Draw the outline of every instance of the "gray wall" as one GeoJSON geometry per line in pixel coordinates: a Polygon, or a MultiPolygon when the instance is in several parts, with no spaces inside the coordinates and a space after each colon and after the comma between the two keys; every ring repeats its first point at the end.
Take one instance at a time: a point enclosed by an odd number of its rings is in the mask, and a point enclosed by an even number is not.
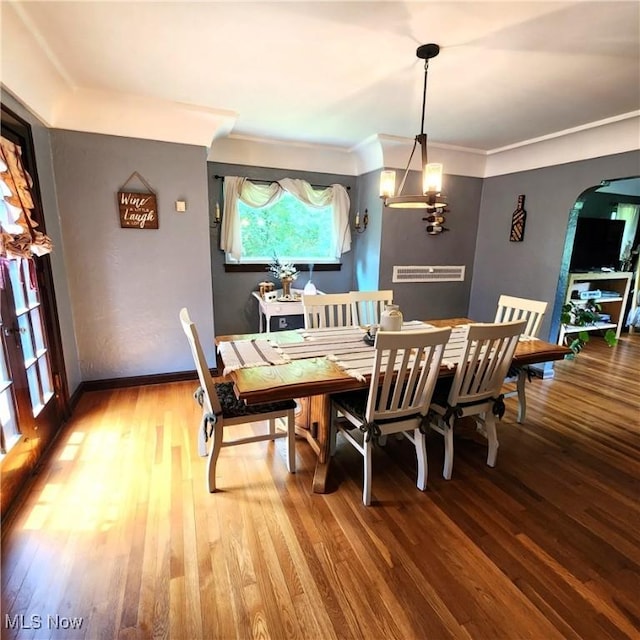
{"type": "MultiPolygon", "coordinates": [[[[60,130],[51,130],[53,160],[70,290],[82,379],[86,381],[166,373],[194,369],[192,358],[178,319],[179,308],[186,305],[197,325],[210,366],[214,363],[212,300],[211,296],[206,161],[206,149],[202,147],[60,130]],[[117,193],[135,170],[157,191],[159,230],[121,229],[116,201],[117,193]],[[176,199],[187,199],[187,213],[175,213],[176,199]]],[[[145,191],[144,185],[135,180],[126,188],[145,191]]]]}
{"type": "MultiPolygon", "coordinates": [[[[258,310],[257,301],[252,297],[251,292],[257,290],[259,281],[270,280],[266,271],[254,272],[224,272],[225,253],[219,248],[219,227],[211,227],[211,272],[217,335],[254,332],[258,331],[258,310]]],[[[352,222],[357,206],[358,196],[355,177],[339,175],[211,162],[208,164],[209,186],[209,203],[210,219],[214,215],[215,203],[219,202],[222,209],[222,181],[214,179],[215,175],[223,176],[227,175],[242,176],[259,180],[275,181],[287,177],[303,179],[312,184],[326,186],[336,182],[350,188],[349,195],[351,202],[350,218],[352,222]]],[[[313,281],[317,288],[327,293],[346,292],[354,287],[354,263],[355,245],[361,240],[359,235],[352,232],[352,249],[342,256],[342,267],[340,271],[313,271],[313,281]]],[[[308,272],[302,272],[293,285],[297,288],[303,288],[309,278],[308,272]]],[[[288,317],[289,328],[298,328],[303,321],[301,317],[288,317]]],[[[274,319],[272,319],[272,328],[276,328],[274,319]]]]}
{"type": "Polygon", "coordinates": [[[354,289],[363,291],[380,289],[379,285],[380,271],[380,261],[382,237],[383,204],[379,196],[379,189],[380,169],[358,177],[358,209],[362,217],[366,209],[368,211],[369,221],[367,229],[360,234],[353,233],[356,238],[355,256],[354,289]]]}
{"type": "Polygon", "coordinates": [[[74,322],[68,284],[65,247],[62,234],[56,195],[56,185],[53,170],[50,134],[47,128],[8,93],[2,92],[2,103],[31,125],[35,150],[36,160],[46,231],[53,241],[53,251],[50,257],[52,268],[57,308],[68,387],[71,394],[76,390],[82,380],[79,364],[78,354],[74,330],[74,322]]]}
{"type": "Polygon", "coordinates": [[[568,257],[565,253],[565,243],[570,214],[577,198],[587,189],[599,184],[604,179],[634,176],[640,174],[640,151],[626,153],[484,179],[469,314],[472,318],[485,321],[493,319],[499,294],[505,294],[548,301],[550,306],[539,335],[555,343],[559,326],[559,303],[566,281],[568,257]],[[511,218],[519,194],[526,194],[525,206],[527,217],[524,241],[519,243],[509,241],[511,218]]]}
{"type": "MultiPolygon", "coordinates": [[[[382,213],[382,235],[379,285],[381,289],[394,289],[394,302],[398,303],[406,319],[434,319],[466,316],[473,276],[474,256],[482,183],[480,178],[445,175],[443,190],[447,197],[450,211],[446,216],[445,227],[450,230],[436,236],[427,235],[424,210],[404,210],[385,208],[382,213]],[[464,282],[422,283],[418,284],[392,283],[393,265],[462,265],[466,267],[464,282]]],[[[419,192],[421,176],[420,172],[411,172],[404,190],[405,194],[419,192]]]]}

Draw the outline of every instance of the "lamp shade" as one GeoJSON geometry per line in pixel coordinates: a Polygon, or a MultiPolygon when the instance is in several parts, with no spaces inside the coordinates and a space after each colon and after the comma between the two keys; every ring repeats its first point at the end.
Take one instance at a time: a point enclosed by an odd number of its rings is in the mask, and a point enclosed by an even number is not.
{"type": "Polygon", "coordinates": [[[423,170],[423,194],[439,194],[442,190],[442,183],[443,165],[440,163],[428,163],[423,170]]]}
{"type": "Polygon", "coordinates": [[[396,175],[395,171],[391,170],[382,170],[380,177],[380,197],[385,198],[389,197],[393,197],[395,193],[395,181],[396,175]]]}

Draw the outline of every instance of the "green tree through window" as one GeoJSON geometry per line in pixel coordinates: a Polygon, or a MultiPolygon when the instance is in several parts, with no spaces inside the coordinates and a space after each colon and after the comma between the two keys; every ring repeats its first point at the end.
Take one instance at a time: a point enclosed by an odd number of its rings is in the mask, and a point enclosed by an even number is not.
{"type": "Polygon", "coordinates": [[[317,208],[306,205],[286,191],[275,203],[261,208],[250,207],[240,200],[238,206],[241,228],[242,248],[241,261],[269,262],[275,254],[282,260],[297,262],[334,262],[333,249],[335,245],[333,226],[333,206],[317,208]]]}

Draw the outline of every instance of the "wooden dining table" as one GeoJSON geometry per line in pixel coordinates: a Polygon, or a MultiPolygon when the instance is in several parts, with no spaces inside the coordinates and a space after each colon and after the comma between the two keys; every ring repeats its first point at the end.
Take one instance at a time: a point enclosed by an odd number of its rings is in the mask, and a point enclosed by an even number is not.
{"type": "MultiPolygon", "coordinates": [[[[355,378],[328,357],[311,357],[278,364],[235,369],[227,374],[233,383],[237,397],[249,404],[255,404],[295,398],[301,406],[296,416],[296,433],[307,440],[317,455],[317,461],[311,490],[317,493],[326,493],[330,462],[330,444],[331,394],[352,390],[368,388],[369,379],[355,378]]],[[[518,343],[512,364],[519,367],[562,359],[572,351],[566,347],[537,339],[528,339],[518,343]]],[[[457,327],[474,322],[466,317],[424,321],[435,327],[457,327]]],[[[282,331],[270,336],[277,336],[278,344],[297,343],[305,339],[300,331],[282,331]]],[[[216,343],[264,339],[264,334],[233,334],[216,337],[216,343]]],[[[452,377],[455,369],[443,363],[439,377],[452,377]]],[[[221,358],[218,365],[225,366],[221,358]]]]}

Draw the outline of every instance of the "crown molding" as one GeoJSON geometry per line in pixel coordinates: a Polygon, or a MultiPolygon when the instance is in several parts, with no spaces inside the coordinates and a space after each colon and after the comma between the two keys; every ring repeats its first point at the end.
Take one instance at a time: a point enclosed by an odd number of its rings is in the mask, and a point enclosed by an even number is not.
{"type": "Polygon", "coordinates": [[[267,167],[346,175],[358,175],[357,157],[348,148],[325,145],[257,138],[234,134],[214,140],[208,154],[209,161],[243,165],[267,167]]]}

